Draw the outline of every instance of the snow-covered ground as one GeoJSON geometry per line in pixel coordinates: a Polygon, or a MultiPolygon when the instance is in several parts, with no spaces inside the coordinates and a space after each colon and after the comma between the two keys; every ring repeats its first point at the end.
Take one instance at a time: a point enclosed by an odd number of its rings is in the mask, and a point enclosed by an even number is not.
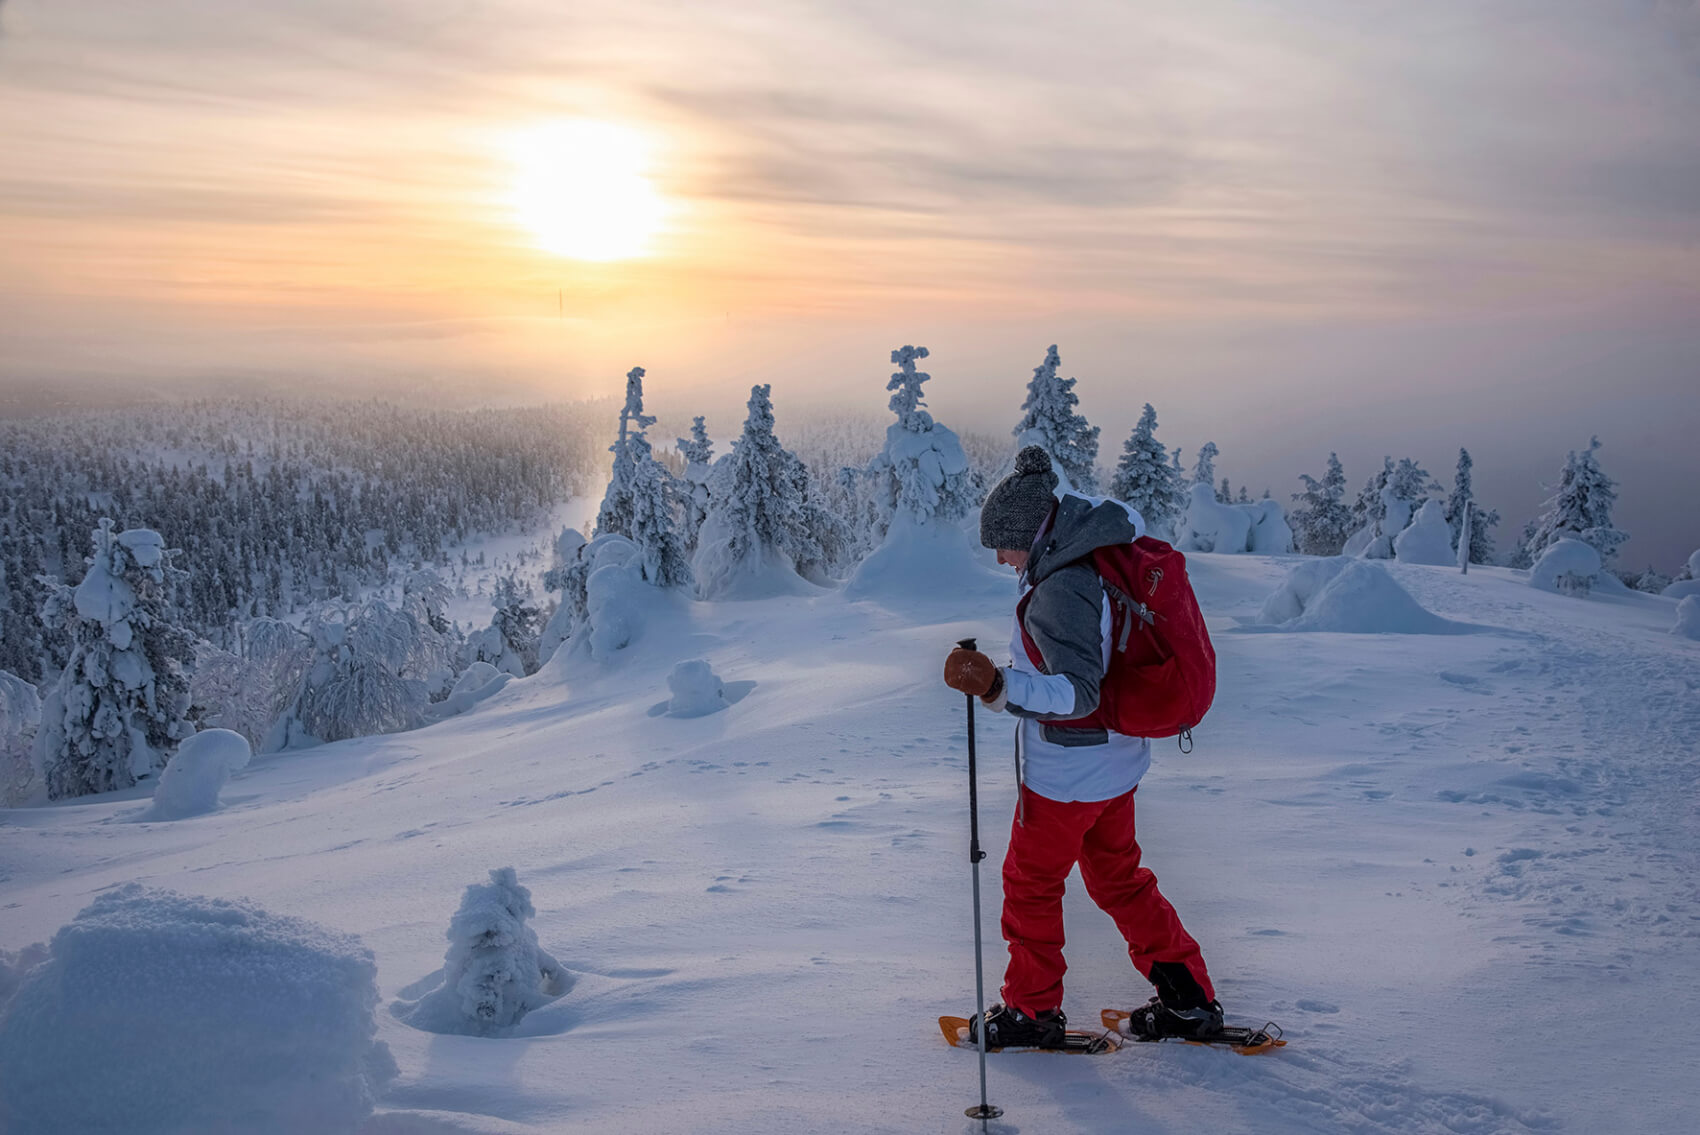
{"type": "MultiPolygon", "coordinates": [[[[230,779],[219,811],[173,822],[138,822],[148,789],[0,813],[0,949],[44,941],[102,891],[132,881],[215,898],[249,897],[268,910],[357,935],[377,957],[380,1037],[399,1065],[368,1131],[966,1132],[978,1089],[974,1056],[943,1045],[933,1018],[970,1011],[973,992],[963,702],[939,682],[940,659],[959,636],[1007,641],[1007,608],[940,583],[936,599],[850,600],[838,593],[691,606],[657,621],[606,672],[564,659],[431,729],[258,758],[230,779]],[[538,943],[570,973],[571,988],[500,1039],[424,1033],[389,1012],[432,985],[462,892],[507,865],[532,895],[538,943]],[[739,698],[708,717],[656,714],[676,662],[702,658],[739,698]]],[[[1220,651],[1220,693],[1189,757],[1163,741],[1138,797],[1146,858],[1202,945],[1231,1020],[1282,1023],[1290,1046],[1258,1058],[1199,1048],[1134,1046],[1110,1056],[1007,1055],[989,1060],[997,1132],[1688,1132],[1699,1099],[1684,1039],[1700,1008],[1700,644],[1672,634],[1675,602],[1633,593],[1574,598],[1533,589],[1508,570],[1386,565],[1428,611],[1487,630],[1470,634],[1242,633],[1295,559],[1198,554],[1192,572],[1220,651]]],[[[1146,998],[1113,927],[1075,883],[1068,896],[1068,1009],[1078,1022],[1146,998]]],[[[1006,719],[980,714],[988,985],[1002,970],[998,871],[1015,791],[1006,719]]]]}

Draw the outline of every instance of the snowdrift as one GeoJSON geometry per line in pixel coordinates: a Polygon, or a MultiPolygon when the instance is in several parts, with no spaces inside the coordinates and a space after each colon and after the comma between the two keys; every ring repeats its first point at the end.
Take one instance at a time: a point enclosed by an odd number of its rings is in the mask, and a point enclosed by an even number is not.
{"type": "Polygon", "coordinates": [[[372,1109],[374,1094],[397,1073],[387,1047],[375,1040],[376,972],[372,954],[356,938],[295,918],[274,915],[247,901],[226,901],[151,889],[132,883],[102,895],[54,935],[48,959],[28,973],[0,1021],[0,1130],[122,1133],[243,1132],[252,1135],[355,1132],[372,1109]]]}
{"type": "Polygon", "coordinates": [[[1528,582],[1530,586],[1543,590],[1568,594],[1585,595],[1602,575],[1602,560],[1597,550],[1580,540],[1566,538],[1558,540],[1548,546],[1530,571],[1528,582]]]}
{"type": "Polygon", "coordinates": [[[1670,633],[1677,636],[1700,641],[1700,595],[1689,595],[1678,602],[1676,622],[1670,633]]]}
{"type": "Polygon", "coordinates": [[[1268,599],[1252,624],[1235,629],[1246,631],[1328,632],[1362,634],[1473,634],[1488,628],[1446,619],[1423,608],[1381,565],[1345,556],[1304,562],[1295,568],[1268,599]]]}
{"type": "Polygon", "coordinates": [[[883,544],[858,566],[843,590],[850,599],[919,598],[970,595],[1014,597],[1014,575],[1003,576],[986,567],[967,533],[955,524],[939,520],[919,521],[899,512],[883,544]]]}

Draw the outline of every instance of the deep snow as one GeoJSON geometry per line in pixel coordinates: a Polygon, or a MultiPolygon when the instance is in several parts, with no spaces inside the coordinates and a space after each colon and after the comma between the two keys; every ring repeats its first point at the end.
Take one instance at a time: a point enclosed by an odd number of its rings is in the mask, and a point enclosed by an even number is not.
{"type": "MultiPolygon", "coordinates": [[[[568,656],[431,729],[258,758],[231,779],[219,811],[169,823],[134,822],[145,789],[0,813],[0,950],[45,940],[103,891],[131,880],[219,898],[243,897],[360,937],[378,961],[378,1032],[401,1068],[366,1129],[375,1133],[441,1131],[965,1132],[977,1089],[973,1056],[944,1046],[932,1018],[970,1010],[973,988],[962,701],[937,676],[955,638],[1006,639],[1009,596],[944,588],[891,605],[832,593],[726,604],[664,603],[608,665],[568,656]],[[539,913],[530,921],[573,985],[499,1039],[434,1035],[399,1021],[388,1006],[422,995],[442,969],[443,930],[468,882],[496,864],[514,864],[539,913]],[[688,720],[653,714],[675,662],[699,658],[753,689],[722,712],[688,720]]],[[[1138,796],[1146,860],[1202,945],[1231,1019],[1281,1022],[1292,1044],[1264,1058],[1190,1048],[1132,1048],[1112,1057],[993,1056],[990,1095],[1008,1114],[992,1130],[1173,1132],[1688,1131],[1699,1096],[1678,1033],[1700,1007],[1700,822],[1700,644],[1672,634],[1674,600],[1631,593],[1575,598],[1527,587],[1518,573],[1386,563],[1386,570],[1427,612],[1489,629],[1469,636],[1222,632],[1254,617],[1298,558],[1199,554],[1188,557],[1219,650],[1220,691],[1190,757],[1164,742],[1138,796]]],[[[1079,1022],[1146,996],[1111,925],[1074,883],[1068,897],[1068,1010],[1079,1022]]],[[[1014,796],[1006,719],[979,715],[988,978],[1001,972],[998,871],[1014,796]]]]}

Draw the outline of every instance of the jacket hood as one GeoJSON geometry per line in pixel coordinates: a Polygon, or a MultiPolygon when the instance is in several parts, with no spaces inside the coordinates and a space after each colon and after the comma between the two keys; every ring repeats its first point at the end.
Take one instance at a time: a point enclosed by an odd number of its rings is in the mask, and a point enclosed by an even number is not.
{"type": "Polygon", "coordinates": [[[1131,542],[1146,534],[1143,519],[1130,505],[1109,498],[1091,498],[1067,492],[1061,497],[1048,527],[1041,527],[1028,562],[1026,575],[1029,585],[1035,585],[1053,572],[1089,556],[1098,548],[1131,542]]]}

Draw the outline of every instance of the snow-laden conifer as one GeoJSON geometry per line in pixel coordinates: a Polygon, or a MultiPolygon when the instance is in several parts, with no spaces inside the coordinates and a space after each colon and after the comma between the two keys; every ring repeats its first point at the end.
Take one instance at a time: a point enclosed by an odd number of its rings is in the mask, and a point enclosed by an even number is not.
{"type": "Polygon", "coordinates": [[[193,732],[189,685],[194,666],[194,637],[173,621],[173,594],[183,575],[157,533],[142,528],[115,532],[111,521],[103,518],[94,535],[94,550],[83,579],[75,589],[60,587],[44,607],[43,621],[68,633],[72,651],[64,670],[45,697],[37,744],[37,764],[44,772],[50,797],[59,798],[128,787],[162,768],[179,741],[193,732]]]}
{"type": "Polygon", "coordinates": [[[886,446],[869,464],[867,475],[877,507],[881,540],[894,517],[900,514],[921,525],[937,518],[954,524],[966,516],[976,501],[978,486],[956,433],[937,423],[926,409],[922,387],[932,376],[916,369],[915,362],[929,357],[927,347],[906,346],[892,351],[890,361],[901,368],[892,374],[886,388],[893,392],[888,404],[898,420],[887,429],[886,446]]]}
{"type": "Polygon", "coordinates": [[[1347,481],[1336,453],[1330,452],[1324,476],[1320,481],[1307,474],[1299,475],[1305,490],[1292,496],[1299,503],[1290,518],[1298,551],[1306,555],[1338,556],[1351,532],[1351,510],[1343,503],[1347,481]]]}
{"type": "Polygon", "coordinates": [[[656,586],[671,587],[690,583],[689,563],[677,513],[677,494],[670,474],[654,456],[646,431],[657,419],[644,413],[642,384],[645,368],[635,367],[628,371],[626,400],[622,408],[618,438],[611,448],[614,457],[610,480],[597,519],[597,535],[615,534],[630,538],[639,549],[643,579],[656,586]]]}
{"type": "Polygon", "coordinates": [[[1616,483],[1604,473],[1594,455],[1602,444],[1595,436],[1586,450],[1569,452],[1561,474],[1559,484],[1538,521],[1528,546],[1529,553],[1536,559],[1551,545],[1567,537],[1578,539],[1594,548],[1608,564],[1628,535],[1612,525],[1611,511],[1616,499],[1616,483]]]}
{"type": "Polygon", "coordinates": [[[1148,531],[1165,539],[1172,538],[1179,513],[1176,504],[1183,487],[1178,469],[1170,465],[1165,445],[1154,437],[1158,422],[1153,405],[1145,403],[1141,417],[1126,442],[1111,484],[1112,496],[1133,506],[1146,521],[1148,531]]]}
{"type": "Polygon", "coordinates": [[[1062,473],[1076,490],[1089,494],[1097,492],[1095,467],[1099,442],[1099,427],[1090,426],[1076,408],[1080,400],[1074,392],[1077,378],[1059,378],[1060,357],[1056,345],[1051,345],[1042,364],[1035,368],[1022,406],[1023,416],[1012,431],[1018,449],[1037,444],[1051,455],[1062,473]]]}
{"type": "Polygon", "coordinates": [[[1200,448],[1191,477],[1192,483],[1210,485],[1214,491],[1215,485],[1215,469],[1214,462],[1220,451],[1214,442],[1207,442],[1200,448]]]}
{"type": "Polygon", "coordinates": [[[703,524],[693,571],[703,598],[715,598],[784,585],[784,577],[821,569],[829,555],[822,541],[836,522],[814,498],[807,469],[799,459],[781,445],[774,433],[774,416],[769,385],[752,386],[744,428],[731,453],[714,467],[708,514],[703,524]]]}
{"type": "MultiPolygon", "coordinates": [[[[1455,472],[1454,485],[1446,503],[1446,518],[1451,530],[1452,547],[1456,553],[1462,530],[1465,508],[1473,502],[1472,458],[1466,449],[1461,447],[1455,472]]],[[[1469,563],[1492,563],[1493,544],[1491,531],[1500,521],[1498,510],[1485,510],[1477,505],[1471,509],[1469,563]]]]}
{"type": "Polygon", "coordinates": [[[445,935],[449,943],[439,987],[416,1003],[405,1006],[405,1018],[415,1026],[432,1032],[471,1035],[491,1035],[518,1023],[526,1013],[558,997],[571,983],[561,965],[541,947],[528,920],[536,915],[528,889],[518,883],[514,868],[491,869],[488,883],[469,885],[445,935]]]}
{"type": "Polygon", "coordinates": [[[31,755],[41,716],[41,701],[34,685],[6,671],[0,671],[0,806],[11,806],[23,801],[33,789],[37,780],[31,755]]]}
{"type": "Polygon", "coordinates": [[[677,447],[686,464],[680,487],[683,533],[687,548],[694,553],[702,524],[707,515],[710,501],[710,480],[714,463],[713,440],[707,435],[704,416],[697,416],[693,419],[691,438],[677,438],[677,447]]]}

